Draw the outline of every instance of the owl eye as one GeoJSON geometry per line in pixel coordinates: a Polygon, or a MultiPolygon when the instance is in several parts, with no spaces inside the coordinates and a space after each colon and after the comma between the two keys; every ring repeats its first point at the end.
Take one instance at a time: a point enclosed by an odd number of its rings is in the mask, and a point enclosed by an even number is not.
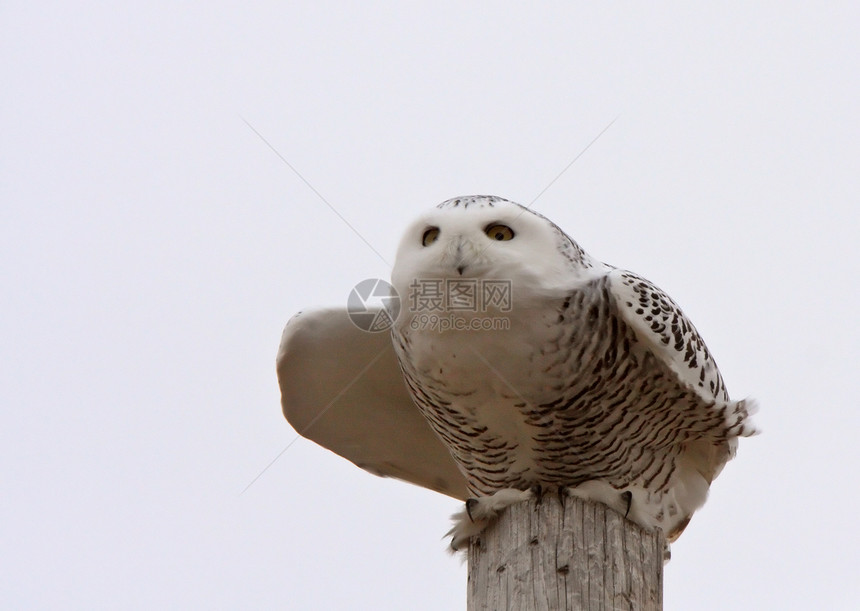
{"type": "Polygon", "coordinates": [[[498,241],[508,241],[513,239],[515,235],[514,231],[508,226],[501,224],[491,224],[485,228],[485,234],[491,239],[498,241]]]}
{"type": "Polygon", "coordinates": [[[422,237],[422,245],[426,247],[436,241],[438,237],[440,232],[439,228],[435,227],[431,227],[425,231],[422,237]]]}

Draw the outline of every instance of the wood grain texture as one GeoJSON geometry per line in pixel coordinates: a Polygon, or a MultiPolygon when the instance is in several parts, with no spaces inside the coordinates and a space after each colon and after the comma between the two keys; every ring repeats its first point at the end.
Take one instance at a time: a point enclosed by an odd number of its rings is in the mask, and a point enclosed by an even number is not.
{"type": "Polygon", "coordinates": [[[511,506],[481,535],[472,539],[468,554],[469,570],[467,596],[468,611],[581,610],[619,610],[658,611],[662,609],[663,554],[665,541],[661,531],[647,531],[604,505],[575,498],[565,498],[563,506],[557,495],[546,495],[539,501],[532,500],[511,506]]]}

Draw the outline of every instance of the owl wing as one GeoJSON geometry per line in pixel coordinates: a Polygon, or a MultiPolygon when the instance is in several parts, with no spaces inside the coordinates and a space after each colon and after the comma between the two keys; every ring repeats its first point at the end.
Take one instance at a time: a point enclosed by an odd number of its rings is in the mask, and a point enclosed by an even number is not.
{"type": "Polygon", "coordinates": [[[680,382],[693,389],[706,401],[722,400],[728,401],[729,397],[720,372],[697,330],[675,302],[664,292],[649,281],[631,272],[617,269],[609,273],[610,289],[616,301],[618,310],[623,319],[634,331],[638,339],[650,347],[652,351],[666,363],[678,377],[680,382]]]}
{"type": "Polygon", "coordinates": [[[702,400],[698,408],[706,411],[719,410],[725,417],[726,441],[714,444],[703,440],[689,444],[686,454],[697,470],[709,483],[719,474],[726,461],[735,455],[737,437],[753,435],[757,432],[748,416],[755,410],[754,402],[747,400],[731,401],[716,363],[695,327],[678,306],[668,295],[649,281],[629,271],[614,269],[608,275],[610,291],[615,301],[620,316],[634,332],[637,338],[656,356],[669,366],[681,384],[695,391],[702,400]]]}
{"type": "Polygon", "coordinates": [[[414,404],[404,383],[388,332],[373,333],[362,331],[351,322],[345,309],[323,309],[298,313],[289,321],[283,333],[277,359],[277,370],[283,414],[298,433],[376,475],[394,477],[460,499],[467,499],[466,481],[451,456],[414,404]]]}

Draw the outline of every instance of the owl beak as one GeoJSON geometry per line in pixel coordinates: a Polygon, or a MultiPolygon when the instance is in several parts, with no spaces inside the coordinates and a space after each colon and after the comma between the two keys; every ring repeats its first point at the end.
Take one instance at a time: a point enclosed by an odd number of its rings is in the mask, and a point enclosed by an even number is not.
{"type": "Polygon", "coordinates": [[[462,276],[464,271],[467,266],[464,261],[463,250],[463,243],[464,241],[462,236],[458,236],[456,244],[455,257],[454,265],[459,275],[462,276]]]}
{"type": "Polygon", "coordinates": [[[458,274],[462,276],[466,269],[469,265],[466,261],[466,253],[472,252],[463,236],[457,236],[457,240],[454,244],[453,254],[454,256],[453,266],[457,271],[458,274]]]}

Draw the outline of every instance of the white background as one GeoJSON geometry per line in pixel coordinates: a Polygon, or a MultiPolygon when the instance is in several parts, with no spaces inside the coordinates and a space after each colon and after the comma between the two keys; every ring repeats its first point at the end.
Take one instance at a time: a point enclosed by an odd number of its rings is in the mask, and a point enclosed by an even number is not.
{"type": "Polygon", "coordinates": [[[678,544],[665,571],[665,609],[850,609],[858,600],[858,322],[859,67],[858,3],[726,2],[707,10],[684,3],[558,3],[529,8],[522,4],[400,3],[211,3],[5,2],[0,9],[0,355],[0,606],[7,608],[457,609],[465,606],[466,567],[446,554],[442,535],[458,502],[396,481],[376,478],[301,438],[244,493],[240,492],[296,435],[281,417],[273,364],[281,329],[292,313],[312,305],[341,305],[358,280],[389,275],[389,268],[244,122],[250,123],[391,264],[401,230],[424,209],[455,195],[490,193],[528,204],[617,116],[617,120],[534,204],[598,258],[641,273],[668,291],[693,319],[716,356],[733,396],[758,398],[763,435],[744,441],[678,544]]]}

